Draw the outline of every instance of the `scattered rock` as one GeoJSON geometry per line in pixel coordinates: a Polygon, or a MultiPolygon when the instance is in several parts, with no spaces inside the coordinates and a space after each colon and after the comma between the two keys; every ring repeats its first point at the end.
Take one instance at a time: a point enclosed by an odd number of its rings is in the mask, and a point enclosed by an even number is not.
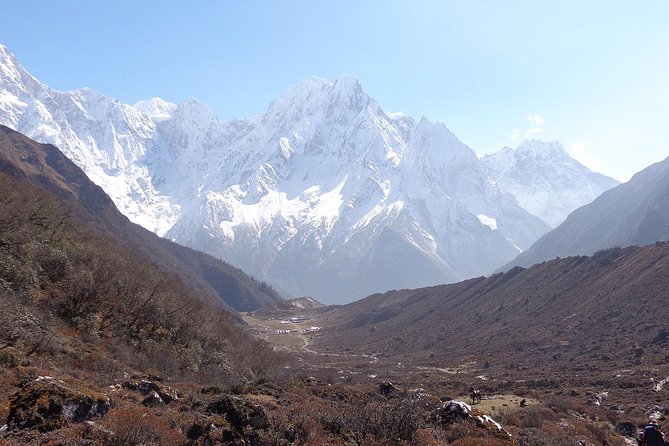
{"type": "Polygon", "coordinates": [[[13,395],[10,401],[10,409],[7,424],[9,430],[24,429],[35,429],[45,432],[60,428],[66,423],[85,421],[97,416],[102,416],[109,410],[110,404],[109,400],[106,396],[81,387],[48,377],[41,377],[27,384],[23,388],[13,395]]]}
{"type": "Polygon", "coordinates": [[[309,377],[307,377],[304,382],[306,386],[314,386],[318,384],[318,380],[315,377],[311,376],[309,377]]]}

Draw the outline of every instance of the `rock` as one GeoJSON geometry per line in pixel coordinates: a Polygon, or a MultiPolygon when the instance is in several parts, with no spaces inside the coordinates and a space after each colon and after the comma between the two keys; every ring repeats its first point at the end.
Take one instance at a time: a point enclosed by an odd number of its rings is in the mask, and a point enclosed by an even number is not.
{"type": "Polygon", "coordinates": [[[150,404],[158,404],[155,400],[155,393],[163,403],[168,404],[179,399],[176,390],[164,385],[160,384],[163,379],[155,376],[152,378],[160,378],[159,382],[144,379],[137,381],[127,381],[121,384],[120,386],[129,390],[136,391],[147,397],[144,400],[149,407],[156,407],[150,404]]]}
{"type": "Polygon", "coordinates": [[[25,429],[35,429],[45,432],[60,428],[66,423],[86,421],[94,417],[102,416],[109,410],[110,402],[106,395],[100,394],[76,385],[47,377],[40,377],[26,385],[11,397],[10,404],[10,410],[7,422],[8,430],[25,429]]]}
{"type": "Polygon", "coordinates": [[[500,438],[508,439],[512,436],[498,423],[489,416],[473,410],[471,406],[461,401],[453,400],[443,404],[442,407],[434,411],[430,417],[433,422],[438,422],[445,425],[449,425],[459,421],[469,421],[473,423],[478,427],[484,429],[488,432],[500,438]]]}
{"type": "Polygon", "coordinates": [[[228,395],[223,395],[213,401],[207,406],[206,410],[213,414],[224,415],[226,419],[234,429],[240,432],[243,431],[244,427],[249,426],[254,429],[266,429],[270,426],[270,422],[265,410],[262,405],[254,404],[240,397],[228,395]]]}
{"type": "Polygon", "coordinates": [[[160,385],[155,382],[147,380],[141,380],[137,381],[127,381],[121,384],[122,387],[133,391],[137,391],[145,395],[149,394],[149,392],[156,391],[160,390],[160,385]]]}
{"type": "Polygon", "coordinates": [[[198,420],[188,427],[185,433],[188,440],[197,440],[209,434],[211,427],[211,423],[207,420],[203,422],[198,420]]]}
{"type": "Polygon", "coordinates": [[[161,398],[157,392],[153,391],[152,391],[142,400],[142,405],[153,408],[163,406],[166,404],[161,398]]]}
{"type": "Polygon", "coordinates": [[[318,380],[314,377],[312,376],[305,378],[305,385],[312,386],[314,386],[318,384],[318,380]]]}
{"type": "Polygon", "coordinates": [[[395,393],[397,393],[401,392],[401,389],[394,385],[392,382],[388,381],[384,381],[379,384],[378,390],[379,392],[380,393],[385,396],[389,396],[395,393]]]}
{"type": "Polygon", "coordinates": [[[630,437],[635,437],[637,428],[634,422],[630,421],[619,421],[616,425],[615,430],[621,434],[630,437]]]}
{"type": "Polygon", "coordinates": [[[456,400],[452,400],[443,404],[441,408],[437,409],[432,415],[434,419],[444,424],[450,424],[458,420],[466,420],[471,418],[471,406],[461,401],[456,400]]]}
{"type": "Polygon", "coordinates": [[[169,404],[173,401],[175,401],[179,399],[176,390],[166,386],[162,386],[161,389],[156,392],[158,394],[162,401],[163,401],[167,404],[169,404]]]}

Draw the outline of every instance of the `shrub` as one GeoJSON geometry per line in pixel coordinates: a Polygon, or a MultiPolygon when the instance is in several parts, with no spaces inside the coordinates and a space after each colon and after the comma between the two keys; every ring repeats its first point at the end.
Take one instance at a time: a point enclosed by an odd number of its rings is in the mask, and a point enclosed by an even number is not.
{"type": "Polygon", "coordinates": [[[100,423],[105,429],[98,433],[99,439],[109,446],[131,446],[148,445],[165,446],[180,445],[186,443],[186,436],[179,430],[174,428],[170,422],[164,416],[159,416],[149,409],[139,406],[117,408],[111,411],[104,417],[100,423]]]}
{"type": "Polygon", "coordinates": [[[12,368],[18,366],[19,362],[17,358],[12,354],[8,352],[2,351],[0,351],[0,365],[4,365],[3,366],[12,368]]]}

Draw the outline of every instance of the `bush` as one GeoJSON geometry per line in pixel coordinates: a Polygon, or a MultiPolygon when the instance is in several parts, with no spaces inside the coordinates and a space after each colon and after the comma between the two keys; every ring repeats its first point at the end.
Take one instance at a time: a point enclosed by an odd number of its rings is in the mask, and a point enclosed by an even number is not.
{"type": "Polygon", "coordinates": [[[0,351],[0,365],[7,367],[13,368],[18,366],[19,362],[17,358],[12,354],[8,352],[0,351]]]}
{"type": "Polygon", "coordinates": [[[134,446],[145,445],[168,446],[186,444],[186,438],[184,434],[173,427],[165,417],[159,416],[150,409],[136,406],[118,408],[111,411],[104,417],[100,423],[105,430],[98,433],[99,439],[109,446],[134,446]]]}

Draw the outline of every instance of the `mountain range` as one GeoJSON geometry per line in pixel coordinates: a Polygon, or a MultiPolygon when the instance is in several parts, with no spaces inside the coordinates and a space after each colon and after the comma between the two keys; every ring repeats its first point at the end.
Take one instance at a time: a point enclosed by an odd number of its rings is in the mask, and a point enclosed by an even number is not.
{"type": "Polygon", "coordinates": [[[614,185],[615,181],[588,170],[570,157],[559,143],[526,142],[515,151],[508,149],[482,159],[442,124],[383,111],[354,78],[344,74],[334,82],[314,77],[301,82],[278,97],[261,116],[222,123],[210,109],[192,98],[177,105],[155,98],[128,105],[86,88],[61,93],[43,84],[24,69],[6,47],[0,46],[0,123],[42,142],[55,144],[112,198],[117,207],[131,220],[171,240],[218,257],[271,284],[286,295],[311,295],[329,303],[349,301],[377,291],[445,283],[487,273],[512,260],[573,210],[614,185]]]}

